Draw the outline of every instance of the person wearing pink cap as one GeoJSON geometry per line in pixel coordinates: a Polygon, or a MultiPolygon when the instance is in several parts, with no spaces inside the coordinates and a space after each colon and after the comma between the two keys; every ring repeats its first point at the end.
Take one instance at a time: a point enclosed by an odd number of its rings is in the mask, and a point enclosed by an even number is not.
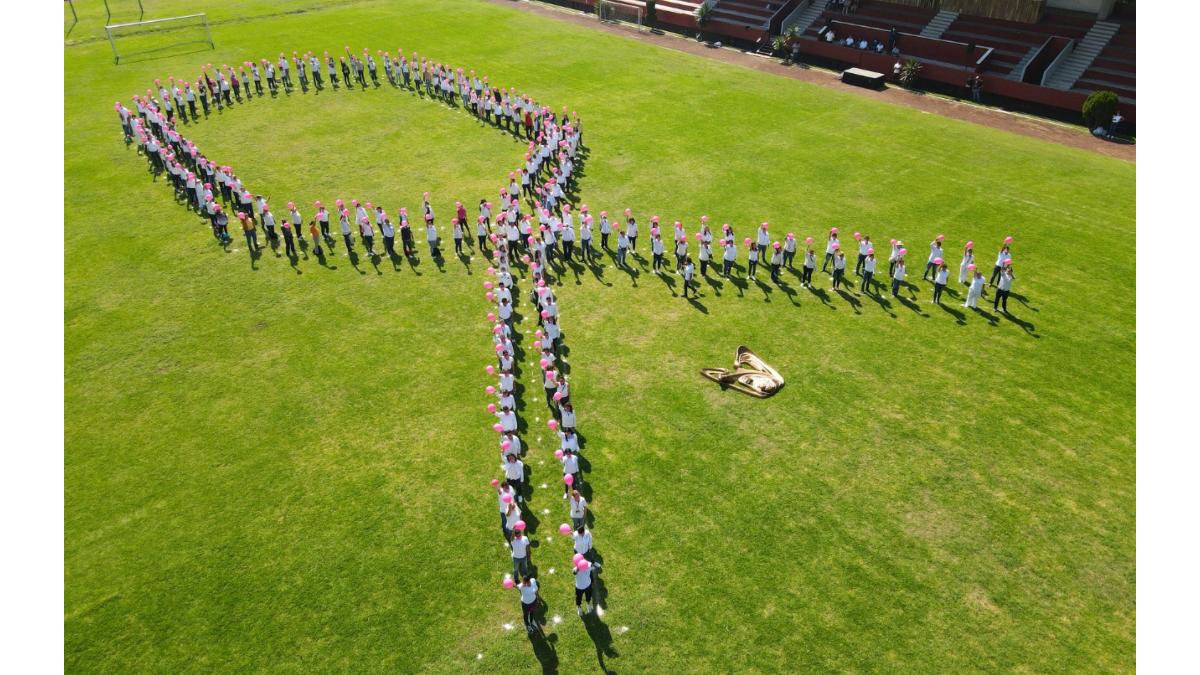
{"type": "Polygon", "coordinates": [[[607,214],[607,211],[600,211],[600,223],[599,228],[601,236],[601,246],[605,251],[609,250],[609,236],[613,230],[607,214]]]}
{"type": "Polygon", "coordinates": [[[665,248],[660,233],[657,228],[651,228],[651,235],[652,269],[655,273],[660,272],[663,262],[663,256],[665,248]]]}
{"type": "Polygon", "coordinates": [[[876,270],[877,261],[875,257],[873,248],[867,248],[866,255],[862,267],[862,282],[860,287],[860,291],[869,295],[874,287],[874,274],[876,270]]]}
{"type": "Polygon", "coordinates": [[[690,256],[685,255],[683,261],[683,267],[680,273],[683,278],[683,297],[685,300],[688,296],[688,290],[692,291],[693,299],[698,295],[698,284],[694,284],[695,266],[690,256]]]}
{"type": "Polygon", "coordinates": [[[723,260],[722,277],[729,278],[732,268],[736,261],[737,253],[736,244],[731,235],[725,239],[720,240],[719,243],[723,248],[723,260]]]}
{"type": "Polygon", "coordinates": [[[636,242],[638,235],[638,225],[630,209],[626,209],[625,214],[627,218],[625,233],[628,240],[630,250],[635,252],[636,257],[636,242]]]}
{"type": "Polygon", "coordinates": [[[766,222],[762,222],[756,236],[756,243],[759,253],[760,259],[766,259],[768,246],[770,245],[769,224],[766,222]]]}
{"type": "Polygon", "coordinates": [[[351,216],[348,210],[343,207],[339,212],[339,223],[342,236],[345,244],[347,255],[349,255],[354,251],[352,229],[350,221],[351,216]]]}
{"type": "Polygon", "coordinates": [[[684,264],[688,257],[688,247],[686,233],[676,238],[674,254],[676,259],[676,266],[675,273],[682,274],[684,264]]]}
{"type": "Polygon", "coordinates": [[[998,280],[997,289],[993,305],[994,309],[1001,309],[1006,314],[1008,314],[1007,305],[1007,299],[1010,297],[1014,276],[1012,265],[1012,258],[1005,259],[1005,265],[998,280]]]}
{"type": "Polygon", "coordinates": [[[788,233],[783,243],[783,262],[789,270],[793,269],[794,260],[797,250],[797,245],[795,237],[793,233],[788,233]]]}
{"type": "Polygon", "coordinates": [[[285,254],[290,258],[296,258],[298,254],[295,243],[295,237],[300,236],[298,232],[294,232],[293,221],[289,218],[285,217],[280,224],[281,231],[285,242],[285,254]]]}
{"type": "Polygon", "coordinates": [[[771,273],[771,280],[778,285],[782,283],[780,274],[783,264],[783,257],[782,246],[780,242],[773,243],[773,251],[770,259],[771,273]]]}
{"type": "Polygon", "coordinates": [[[707,277],[707,270],[712,258],[712,245],[710,241],[706,241],[702,239],[698,248],[698,257],[700,261],[701,271],[701,276],[707,277]]]}
{"type": "Polygon", "coordinates": [[[625,257],[629,252],[629,235],[625,234],[626,230],[617,230],[617,267],[627,267],[625,261],[625,257]]]}
{"type": "Polygon", "coordinates": [[[317,210],[313,218],[318,224],[322,236],[328,245],[332,245],[332,239],[330,234],[329,221],[329,212],[320,201],[316,201],[314,205],[317,210]]]}
{"type": "Polygon", "coordinates": [[[759,260],[759,251],[757,247],[753,245],[752,239],[746,238],[745,242],[748,248],[748,268],[747,279],[756,280],[756,272],[759,260]]]}

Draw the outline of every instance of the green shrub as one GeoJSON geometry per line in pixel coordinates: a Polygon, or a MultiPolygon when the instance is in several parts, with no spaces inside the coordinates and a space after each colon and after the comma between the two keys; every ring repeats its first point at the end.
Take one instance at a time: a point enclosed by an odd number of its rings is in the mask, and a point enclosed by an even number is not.
{"type": "Polygon", "coordinates": [[[1089,130],[1099,127],[1107,127],[1119,104],[1118,96],[1114,92],[1103,90],[1092,92],[1085,101],[1082,107],[1082,115],[1089,130]]]}
{"type": "Polygon", "coordinates": [[[914,85],[919,78],[922,67],[921,63],[915,59],[909,59],[902,67],[899,75],[900,83],[905,87],[910,87],[914,85]]]}

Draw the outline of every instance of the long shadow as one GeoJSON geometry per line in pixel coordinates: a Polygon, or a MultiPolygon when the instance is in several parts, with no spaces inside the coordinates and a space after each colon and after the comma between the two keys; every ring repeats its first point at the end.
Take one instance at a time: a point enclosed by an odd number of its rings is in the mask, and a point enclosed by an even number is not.
{"type": "Polygon", "coordinates": [[[1027,297],[1025,296],[1010,292],[1009,297],[1018,301],[1024,306],[1034,312],[1038,312],[1039,310],[1028,303],[1027,297]]]}
{"type": "Polygon", "coordinates": [[[720,297],[721,295],[721,291],[724,287],[724,283],[716,277],[705,275],[703,275],[704,280],[712,290],[715,296],[720,297]]]}
{"type": "Polygon", "coordinates": [[[770,285],[757,278],[753,280],[755,284],[764,295],[764,302],[771,303],[771,295],[774,290],[770,285]]]}
{"type": "Polygon", "coordinates": [[[534,615],[538,625],[537,630],[529,634],[529,643],[541,667],[544,674],[554,674],[559,672],[559,662],[555,646],[557,639],[557,633],[552,633],[547,636],[544,632],[546,610],[546,605],[544,601],[539,604],[539,609],[534,615]]]}
{"type": "Polygon", "coordinates": [[[977,308],[972,308],[975,313],[986,319],[991,326],[995,327],[999,325],[999,317],[983,309],[977,308]]]}
{"type": "Polygon", "coordinates": [[[819,299],[823,304],[831,309],[836,310],[836,308],[830,301],[828,293],[824,289],[820,289],[814,286],[810,286],[808,289],[810,293],[819,299]]]}
{"type": "Polygon", "coordinates": [[[407,256],[406,259],[410,268],[415,276],[422,276],[421,272],[417,269],[420,264],[420,259],[415,256],[407,256]]]}
{"type": "Polygon", "coordinates": [[[897,318],[897,315],[891,311],[891,304],[881,293],[868,291],[862,293],[878,304],[883,311],[893,318],[897,318]]]}
{"type": "Polygon", "coordinates": [[[606,659],[619,658],[619,654],[612,644],[613,642],[611,632],[608,627],[595,613],[584,615],[583,622],[586,630],[594,645],[599,666],[607,674],[616,673],[606,665],[606,659]]]}
{"type": "Polygon", "coordinates": [[[951,315],[955,320],[958,325],[966,325],[966,318],[964,313],[945,303],[938,303],[938,306],[945,312],[951,315]]]}
{"type": "Polygon", "coordinates": [[[675,291],[676,281],[671,273],[667,272],[660,272],[655,274],[663,283],[671,293],[672,297],[678,297],[678,293],[675,291]]]}
{"type": "Polygon", "coordinates": [[[707,307],[694,296],[686,298],[687,302],[696,310],[704,314],[709,314],[707,307]]]}
{"type": "Polygon", "coordinates": [[[898,302],[918,315],[925,317],[929,317],[930,315],[922,310],[918,304],[914,300],[901,296],[894,296],[898,302]]]}
{"type": "Polygon", "coordinates": [[[745,292],[748,288],[748,281],[743,277],[739,276],[737,270],[733,269],[730,276],[725,279],[737,289],[739,298],[745,297],[745,292]]]}
{"type": "Polygon", "coordinates": [[[1001,316],[1007,320],[1021,327],[1026,333],[1035,338],[1040,339],[1041,335],[1036,332],[1035,326],[1033,323],[1022,320],[1007,312],[1002,312],[1001,316]]]}
{"type": "Polygon", "coordinates": [[[841,297],[848,303],[849,303],[853,310],[857,314],[861,314],[861,301],[856,298],[853,293],[851,293],[842,288],[838,288],[836,291],[840,297],[841,297]]]}

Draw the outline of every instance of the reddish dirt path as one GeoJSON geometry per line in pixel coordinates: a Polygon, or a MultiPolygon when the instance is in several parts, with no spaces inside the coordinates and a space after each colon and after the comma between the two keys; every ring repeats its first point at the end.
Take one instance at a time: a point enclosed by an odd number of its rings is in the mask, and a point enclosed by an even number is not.
{"type": "Polygon", "coordinates": [[[496,4],[518,8],[550,18],[640,40],[666,48],[714,59],[854,94],[1040,139],[1090,151],[1131,162],[1136,161],[1136,146],[1110,142],[1095,138],[1080,128],[992,108],[957,101],[936,95],[916,93],[899,87],[889,87],[881,92],[842,84],[835,73],[826,70],[785,65],[776,59],[757,56],[729,48],[715,49],[694,40],[670,33],[658,34],[632,26],[598,21],[594,16],[554,5],[528,1],[488,0],[496,4]]]}

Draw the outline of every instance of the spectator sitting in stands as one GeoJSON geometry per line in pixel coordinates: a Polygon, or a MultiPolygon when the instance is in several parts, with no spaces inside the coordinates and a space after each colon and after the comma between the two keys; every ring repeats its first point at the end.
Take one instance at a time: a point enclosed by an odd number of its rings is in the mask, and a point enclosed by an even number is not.
{"type": "Polygon", "coordinates": [[[847,37],[844,41],[845,46],[852,47],[854,46],[855,42],[854,38],[851,36],[847,36],[847,37]]]}
{"type": "Polygon", "coordinates": [[[873,50],[878,53],[882,54],[884,50],[884,46],[883,41],[875,40],[873,44],[873,50]]]}
{"type": "Polygon", "coordinates": [[[891,50],[891,54],[894,56],[899,56],[901,52],[898,46],[893,46],[891,50]]]}
{"type": "Polygon", "coordinates": [[[824,35],[826,42],[832,43],[834,40],[834,32],[831,27],[825,31],[824,35]]]}
{"type": "Polygon", "coordinates": [[[859,49],[863,50],[867,50],[869,48],[869,44],[867,40],[864,38],[859,43],[859,49]]]}

